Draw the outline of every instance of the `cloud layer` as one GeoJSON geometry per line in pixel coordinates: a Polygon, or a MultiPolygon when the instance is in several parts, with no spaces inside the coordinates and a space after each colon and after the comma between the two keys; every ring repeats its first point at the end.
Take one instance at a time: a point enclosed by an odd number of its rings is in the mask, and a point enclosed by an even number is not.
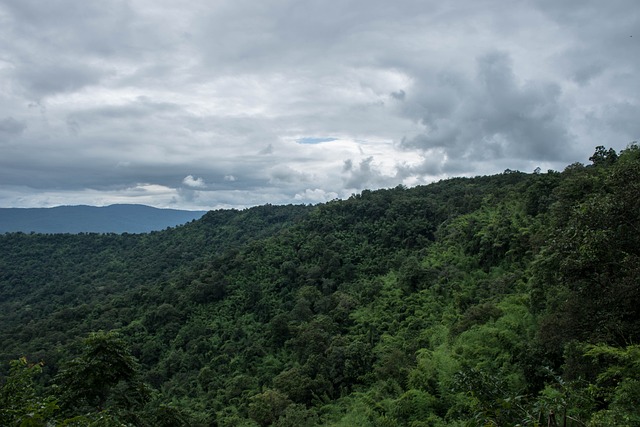
{"type": "Polygon", "coordinates": [[[160,207],[194,208],[242,207],[266,203],[315,203],[347,196],[362,189],[421,184],[448,176],[496,173],[506,169],[559,169],[575,161],[586,161],[597,144],[621,149],[640,136],[640,32],[640,10],[634,0],[556,2],[527,0],[506,4],[498,0],[428,1],[347,0],[342,2],[278,0],[171,1],[116,0],[105,3],[58,0],[49,2],[0,0],[0,207],[75,204],[144,203],[160,207]]]}

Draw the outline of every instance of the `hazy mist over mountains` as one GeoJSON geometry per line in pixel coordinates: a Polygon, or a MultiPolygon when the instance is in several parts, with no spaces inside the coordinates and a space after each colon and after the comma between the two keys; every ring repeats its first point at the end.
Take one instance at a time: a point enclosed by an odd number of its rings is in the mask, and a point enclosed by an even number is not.
{"type": "Polygon", "coordinates": [[[144,233],[181,225],[201,217],[207,211],[191,211],[168,209],[160,209],[143,205],[119,204],[102,207],[88,206],[62,206],[50,208],[0,208],[0,233],[12,232],[61,233],[80,233],[84,232],[103,233],[144,233]]]}

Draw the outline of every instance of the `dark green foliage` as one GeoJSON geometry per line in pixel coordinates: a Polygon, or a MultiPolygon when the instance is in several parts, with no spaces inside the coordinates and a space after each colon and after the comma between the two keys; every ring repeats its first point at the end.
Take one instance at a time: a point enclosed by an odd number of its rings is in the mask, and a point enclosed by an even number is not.
{"type": "Polygon", "coordinates": [[[559,172],[525,174],[511,171],[495,176],[450,179],[426,186],[372,191],[317,206],[265,206],[239,211],[215,211],[183,227],[142,235],[4,235],[0,237],[0,354],[3,359],[43,360],[44,364],[14,366],[3,381],[4,417],[30,413],[68,425],[96,425],[341,426],[547,425],[554,420],[571,426],[632,425],[638,421],[638,352],[640,308],[640,149],[634,144],[619,153],[598,146],[589,166],[574,164],[559,172]],[[87,337],[79,351],[73,348],[77,337],[87,337]]]}
{"type": "Polygon", "coordinates": [[[73,413],[100,412],[108,408],[129,412],[141,409],[150,399],[150,390],[141,380],[138,364],[131,354],[125,341],[115,333],[108,333],[99,332],[90,334],[83,342],[83,347],[80,355],[69,362],[63,367],[57,376],[55,384],[59,387],[60,405],[64,412],[73,413]]]}
{"type": "Polygon", "coordinates": [[[607,161],[594,159],[594,166],[573,172],[570,180],[561,184],[557,189],[563,194],[565,185],[573,186],[580,181],[588,182],[591,190],[573,203],[568,215],[560,215],[561,219],[553,233],[553,238],[539,260],[540,266],[536,276],[536,284],[552,286],[564,295],[564,301],[547,291],[549,312],[543,322],[551,327],[541,336],[546,345],[560,347],[570,340],[582,340],[595,343],[602,342],[619,345],[638,341],[640,337],[640,291],[638,284],[640,269],[640,235],[637,231],[640,223],[640,207],[637,194],[640,189],[640,156],[638,147],[634,145],[621,153],[619,158],[608,154],[607,161]]]}
{"type": "Polygon", "coordinates": [[[287,408],[291,405],[291,401],[283,394],[275,390],[268,389],[262,393],[256,395],[252,397],[248,407],[248,411],[250,418],[257,422],[260,426],[265,427],[273,424],[284,414],[287,408]]]}
{"type": "Polygon", "coordinates": [[[10,373],[0,388],[0,426],[20,426],[28,427],[45,426],[58,410],[57,402],[51,397],[42,397],[38,395],[36,388],[35,377],[41,373],[41,363],[30,364],[25,357],[10,362],[10,373]]]}

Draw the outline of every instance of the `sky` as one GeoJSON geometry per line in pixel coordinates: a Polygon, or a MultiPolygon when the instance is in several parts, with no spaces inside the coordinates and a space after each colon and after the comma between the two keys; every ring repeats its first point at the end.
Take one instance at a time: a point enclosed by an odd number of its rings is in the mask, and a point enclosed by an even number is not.
{"type": "Polygon", "coordinates": [[[562,170],[573,162],[586,163],[597,145],[620,150],[640,138],[640,4],[637,0],[436,0],[45,0],[0,0],[0,207],[47,207],[61,205],[136,203],[158,207],[196,210],[246,207],[265,204],[316,203],[343,198],[367,189],[422,185],[450,177],[495,174],[506,170],[562,170]]]}

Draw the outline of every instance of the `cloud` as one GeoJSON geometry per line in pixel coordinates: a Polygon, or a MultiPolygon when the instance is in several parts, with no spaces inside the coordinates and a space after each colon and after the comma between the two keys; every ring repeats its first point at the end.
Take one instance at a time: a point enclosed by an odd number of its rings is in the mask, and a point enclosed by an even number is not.
{"type": "Polygon", "coordinates": [[[476,75],[468,79],[457,75],[452,78],[439,77],[439,88],[434,91],[424,87],[416,87],[407,97],[407,101],[420,106],[420,111],[408,110],[408,116],[418,116],[424,131],[411,137],[406,137],[400,142],[403,148],[420,150],[431,155],[439,154],[444,161],[436,170],[450,173],[461,171],[459,159],[471,164],[505,158],[523,160],[568,160],[575,139],[567,128],[568,116],[561,106],[560,99],[562,94],[559,86],[551,82],[539,81],[520,82],[515,75],[510,56],[502,52],[493,52],[477,58],[476,75]]]}
{"type": "Polygon", "coordinates": [[[3,134],[7,136],[14,135],[19,135],[23,133],[26,128],[26,123],[15,120],[13,117],[7,117],[0,120],[0,134],[3,134]]]}
{"type": "Polygon", "coordinates": [[[395,92],[393,92],[389,95],[393,98],[399,101],[404,101],[406,96],[406,95],[405,91],[401,89],[395,92]]]}
{"type": "Polygon", "coordinates": [[[300,144],[320,144],[322,143],[336,141],[337,139],[338,138],[328,137],[306,137],[295,140],[300,144]]]}
{"type": "Polygon", "coordinates": [[[258,153],[262,155],[267,155],[272,154],[274,153],[274,149],[272,144],[268,144],[265,148],[261,149],[258,153]]]}
{"type": "Polygon", "coordinates": [[[351,158],[344,161],[342,172],[343,174],[344,187],[347,189],[354,189],[359,190],[361,189],[387,187],[391,186],[396,182],[396,178],[391,176],[385,176],[379,168],[374,162],[374,158],[371,156],[360,161],[356,166],[351,158]]]}
{"type": "Polygon", "coordinates": [[[305,191],[300,193],[295,194],[294,199],[295,201],[300,202],[313,204],[326,202],[338,198],[338,194],[334,192],[327,192],[321,189],[305,189],[305,191]]]}
{"type": "Polygon", "coordinates": [[[203,188],[207,186],[202,178],[195,178],[191,175],[187,175],[182,181],[186,186],[194,188],[203,188]]]}
{"type": "Polygon", "coordinates": [[[108,71],[79,63],[73,65],[67,64],[62,64],[52,61],[49,63],[23,63],[16,71],[16,79],[25,90],[29,96],[36,100],[40,100],[44,97],[66,92],[73,92],[88,86],[98,84],[104,76],[108,75],[108,71]]]}
{"type": "Polygon", "coordinates": [[[120,203],[125,204],[143,204],[161,207],[170,207],[178,205],[186,209],[198,210],[197,208],[180,202],[181,197],[176,189],[153,184],[137,183],[129,187],[114,189],[103,189],[99,190],[93,189],[50,189],[40,190],[25,186],[0,186],[0,204],[4,206],[23,207],[51,207],[63,205],[80,205],[85,204],[97,206],[103,206],[120,203]]]}
{"type": "Polygon", "coordinates": [[[285,165],[277,165],[271,169],[269,174],[270,182],[280,184],[288,184],[306,182],[310,181],[312,178],[309,174],[295,169],[289,166],[285,165]]]}
{"type": "Polygon", "coordinates": [[[123,0],[104,2],[0,0],[0,39],[4,40],[0,66],[0,192],[8,194],[0,203],[41,204],[57,201],[131,200],[141,182],[164,190],[144,193],[152,205],[215,207],[330,200],[362,189],[422,184],[450,176],[495,173],[508,169],[532,170],[537,166],[559,170],[573,161],[586,161],[596,145],[606,144],[622,150],[629,141],[640,139],[637,117],[640,103],[640,35],[634,34],[640,26],[635,0],[579,1],[525,0],[509,4],[496,0],[446,2],[431,0],[352,0],[329,5],[321,1],[268,0],[259,4],[248,0],[188,0],[182,3],[123,0]]]}

